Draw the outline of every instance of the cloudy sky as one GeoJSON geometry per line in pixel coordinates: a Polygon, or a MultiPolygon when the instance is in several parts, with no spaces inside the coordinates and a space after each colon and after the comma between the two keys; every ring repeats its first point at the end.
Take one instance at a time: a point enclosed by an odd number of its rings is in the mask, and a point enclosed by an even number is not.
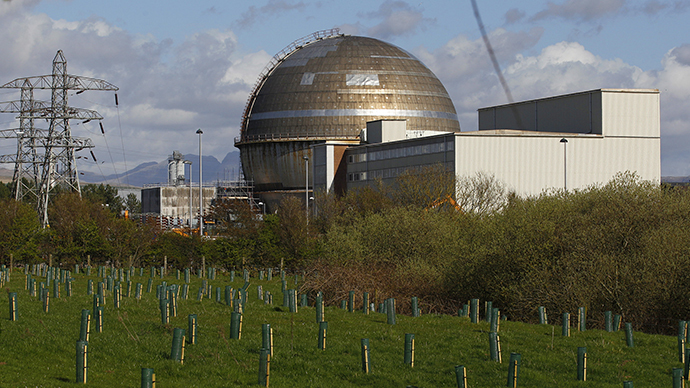
{"type": "MultiPolygon", "coordinates": [[[[203,151],[220,159],[234,149],[233,140],[238,135],[241,116],[249,91],[269,59],[291,42],[315,31],[339,27],[343,33],[379,38],[412,52],[441,79],[454,101],[463,131],[476,130],[478,108],[507,102],[487,54],[469,0],[420,1],[264,0],[255,1],[217,0],[180,1],[122,0],[1,0],[0,5],[0,85],[20,77],[49,74],[56,51],[62,49],[68,61],[68,73],[104,79],[118,86],[119,106],[115,107],[113,92],[90,92],[70,96],[70,105],[98,110],[104,117],[105,137],[101,133],[97,123],[73,124],[73,135],[93,138],[98,163],[80,159],[79,169],[106,175],[130,169],[140,163],[165,160],[174,149],[186,154],[198,152],[197,128],[203,128],[203,151]]],[[[480,13],[515,101],[600,88],[652,88],[661,90],[662,175],[690,176],[690,27],[687,22],[690,11],[690,0],[523,0],[477,0],[480,13]]],[[[12,114],[0,114],[0,130],[19,126],[12,114]]],[[[19,91],[0,89],[0,101],[19,100],[19,91]]],[[[0,141],[0,155],[16,152],[16,142],[0,141]]]]}

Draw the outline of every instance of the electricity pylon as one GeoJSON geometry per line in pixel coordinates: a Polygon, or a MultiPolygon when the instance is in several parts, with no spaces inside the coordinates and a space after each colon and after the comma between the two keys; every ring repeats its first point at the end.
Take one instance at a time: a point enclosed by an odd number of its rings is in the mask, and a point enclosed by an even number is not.
{"type": "Polygon", "coordinates": [[[62,51],[58,50],[53,62],[52,74],[48,75],[16,79],[0,87],[8,89],[21,89],[21,100],[0,104],[0,112],[19,113],[20,129],[0,131],[0,137],[18,139],[17,151],[15,155],[0,155],[0,162],[14,162],[15,166],[13,178],[14,194],[17,201],[29,196],[35,197],[38,214],[43,227],[48,227],[48,206],[51,191],[58,186],[81,194],[75,156],[75,152],[94,147],[90,138],[72,138],[69,120],[81,120],[85,122],[103,119],[96,111],[72,107],[68,106],[68,91],[75,90],[79,94],[87,90],[118,91],[117,87],[103,80],[67,74],[67,63],[62,51]],[[51,103],[34,100],[32,92],[36,89],[51,90],[51,103]],[[34,125],[36,119],[45,119],[49,124],[49,130],[36,129],[34,125]]]}

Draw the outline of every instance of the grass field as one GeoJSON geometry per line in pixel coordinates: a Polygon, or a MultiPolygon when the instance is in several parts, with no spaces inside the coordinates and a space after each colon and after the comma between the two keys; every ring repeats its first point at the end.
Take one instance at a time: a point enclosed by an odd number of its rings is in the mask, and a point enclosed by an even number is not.
{"type": "MultiPolygon", "coordinates": [[[[300,308],[296,314],[282,306],[281,281],[276,275],[271,282],[252,278],[244,313],[241,340],[231,339],[229,329],[231,308],[215,301],[215,286],[241,288],[245,281],[239,275],[231,283],[229,274],[218,271],[216,280],[207,280],[214,288],[213,296],[197,302],[196,296],[203,279],[192,276],[187,300],[178,300],[178,317],[170,317],[170,324],[162,325],[155,288],[163,279],[169,284],[184,284],[173,276],[153,279],[153,292],[147,294],[148,271],[143,277],[132,276],[132,297],[123,297],[119,309],[113,307],[112,293],[108,293],[103,320],[103,333],[90,333],[88,386],[109,387],[139,387],[142,367],[155,369],[157,387],[216,387],[257,386],[262,324],[269,323],[273,329],[274,353],[270,366],[270,387],[456,387],[454,366],[466,365],[469,387],[506,387],[510,352],[521,353],[519,387],[622,387],[624,381],[633,381],[635,387],[673,387],[671,369],[683,366],[678,360],[677,339],[673,337],[634,333],[635,347],[627,348],[624,331],[611,333],[598,330],[579,332],[573,326],[571,337],[562,337],[560,326],[526,324],[507,321],[501,322],[500,335],[503,363],[489,361],[488,322],[470,323],[468,318],[440,315],[424,315],[416,318],[398,315],[396,325],[386,324],[386,314],[355,312],[351,313],[334,306],[325,308],[325,319],[328,323],[327,349],[317,350],[317,326],[314,307],[300,308]],[[188,314],[198,315],[198,344],[186,346],[184,364],[170,360],[173,328],[186,328],[188,314]],[[577,349],[586,345],[588,353],[587,382],[576,381],[577,349]],[[415,364],[412,368],[402,362],[405,333],[415,333],[415,364]],[[362,373],[360,343],[361,338],[369,338],[371,350],[371,373],[362,373]],[[266,305],[257,295],[258,284],[274,295],[274,305],[266,305]],[[138,282],[144,283],[141,301],[134,298],[134,286],[138,282]]],[[[16,268],[0,296],[0,387],[63,387],[75,385],[75,344],[79,336],[81,309],[92,309],[93,297],[87,294],[87,276],[73,273],[72,297],[51,298],[50,312],[44,313],[40,300],[24,289],[24,273],[16,268]],[[18,321],[9,321],[8,292],[18,292],[18,321]]],[[[294,288],[294,277],[288,277],[288,288],[294,288]]],[[[94,283],[102,279],[91,275],[94,283]]],[[[46,278],[35,277],[39,283],[46,278]]]]}

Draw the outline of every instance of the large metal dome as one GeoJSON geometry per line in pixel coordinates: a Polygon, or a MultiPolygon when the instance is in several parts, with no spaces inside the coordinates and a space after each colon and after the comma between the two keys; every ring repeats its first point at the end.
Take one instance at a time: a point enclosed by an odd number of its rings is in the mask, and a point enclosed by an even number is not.
{"type": "Polygon", "coordinates": [[[253,180],[258,194],[267,191],[304,190],[305,181],[303,156],[309,157],[309,146],[326,140],[357,141],[367,122],[382,119],[405,119],[408,129],[459,132],[460,128],[454,106],[445,88],[434,74],[414,56],[400,48],[373,38],[341,35],[332,30],[313,34],[297,41],[275,56],[261,75],[248,101],[242,122],[241,135],[234,143],[240,150],[245,178],[253,180]]]}

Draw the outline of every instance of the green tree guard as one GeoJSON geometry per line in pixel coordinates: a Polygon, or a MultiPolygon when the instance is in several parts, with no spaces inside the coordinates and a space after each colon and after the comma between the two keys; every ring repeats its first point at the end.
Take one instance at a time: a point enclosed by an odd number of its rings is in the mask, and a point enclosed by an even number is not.
{"type": "Polygon", "coordinates": [[[177,317],[177,299],[174,291],[170,289],[168,298],[169,302],[168,306],[169,308],[169,316],[173,317],[177,317]]]}
{"type": "Polygon", "coordinates": [[[296,313],[298,312],[297,303],[297,290],[293,289],[289,289],[288,292],[289,311],[292,313],[296,313]]]}
{"type": "Polygon", "coordinates": [[[499,335],[495,332],[489,333],[490,356],[490,360],[500,363],[502,362],[500,344],[500,339],[499,335]]]}
{"type": "Polygon", "coordinates": [[[76,341],[76,383],[85,384],[88,382],[88,342],[84,341],[76,341]]]}
{"type": "Polygon", "coordinates": [[[490,326],[490,332],[498,333],[499,329],[500,321],[500,310],[497,308],[493,308],[492,314],[491,318],[492,318],[490,326]]]}
{"type": "Polygon", "coordinates": [[[180,280],[181,276],[181,272],[178,268],[176,271],[176,280],[180,280]]]}
{"type": "Polygon", "coordinates": [[[346,300],[342,300],[341,303],[341,308],[342,310],[346,310],[347,308],[347,302],[346,300]]]}
{"type": "Polygon", "coordinates": [[[316,322],[319,323],[323,321],[324,321],[324,305],[323,296],[319,295],[317,295],[315,304],[316,310],[316,322]]]}
{"type": "Polygon", "coordinates": [[[361,354],[362,368],[363,372],[368,374],[371,370],[370,359],[370,354],[369,339],[361,339],[361,354]]]}
{"type": "Polygon", "coordinates": [[[267,304],[272,304],[272,296],[270,292],[266,290],[265,292],[264,290],[264,303],[267,304]]]}
{"type": "Polygon", "coordinates": [[[683,373],[683,368],[673,368],[672,371],[673,384],[673,388],[684,388],[683,373]]]}
{"type": "Polygon", "coordinates": [[[461,365],[459,366],[455,366],[455,371],[457,386],[459,388],[468,388],[467,382],[467,378],[466,367],[461,365]]]}
{"type": "Polygon", "coordinates": [[[273,356],[273,342],[272,329],[269,324],[262,324],[262,348],[268,350],[270,355],[273,356]]]}
{"type": "Polygon", "coordinates": [[[684,378],[686,381],[690,379],[690,349],[686,348],[685,353],[684,372],[684,378]]]}
{"type": "Polygon", "coordinates": [[[169,323],[169,308],[168,304],[169,304],[167,297],[166,299],[162,299],[159,301],[159,305],[161,316],[161,323],[164,325],[169,323]]]}
{"type": "Polygon", "coordinates": [[[268,268],[267,273],[267,280],[270,281],[272,280],[272,268],[268,268]]]}
{"type": "Polygon", "coordinates": [[[148,279],[147,288],[147,293],[151,293],[152,289],[152,278],[150,278],[148,279]]]}
{"type": "Polygon", "coordinates": [[[220,303],[221,301],[221,289],[220,287],[216,287],[215,293],[216,299],[216,303],[220,303]]]}
{"type": "Polygon", "coordinates": [[[567,337],[571,336],[570,335],[570,315],[567,311],[563,313],[562,324],[562,336],[567,337]]]}
{"type": "Polygon", "coordinates": [[[418,309],[418,298],[415,296],[414,295],[411,299],[411,309],[412,315],[413,317],[417,317],[419,316],[418,309]]]}
{"type": "Polygon", "coordinates": [[[265,271],[261,270],[259,272],[259,280],[262,280],[263,282],[264,278],[264,272],[265,271]]]}
{"type": "Polygon", "coordinates": [[[586,347],[578,347],[577,370],[577,381],[586,381],[587,361],[587,352],[586,347]]]}
{"type": "Polygon", "coordinates": [[[633,388],[633,382],[631,381],[625,381],[623,384],[623,388],[633,388]]]}
{"type": "Polygon", "coordinates": [[[201,301],[203,300],[204,288],[203,286],[200,286],[197,295],[197,301],[201,301]]]}
{"type": "Polygon", "coordinates": [[[284,293],[286,290],[287,289],[286,286],[287,285],[285,280],[283,280],[285,279],[281,280],[281,291],[284,293]]]}
{"type": "Polygon", "coordinates": [[[626,343],[628,347],[634,347],[633,335],[632,328],[632,324],[630,323],[625,323],[625,329],[626,343]]]}
{"type": "Polygon", "coordinates": [[[269,387],[270,363],[271,355],[269,349],[262,348],[260,351],[260,356],[258,382],[260,386],[269,387]]]}
{"type": "Polygon", "coordinates": [[[11,292],[8,294],[9,300],[9,305],[10,321],[17,321],[17,293],[15,292],[11,292]]]}
{"type": "Polygon", "coordinates": [[[410,366],[410,367],[414,367],[415,337],[414,333],[405,333],[404,352],[404,363],[410,366]]]}
{"type": "Polygon", "coordinates": [[[185,335],[185,330],[180,328],[175,328],[173,332],[173,336],[171,352],[170,359],[178,362],[183,363],[184,359],[185,335]]]}
{"type": "Polygon", "coordinates": [[[472,299],[470,305],[470,315],[471,323],[478,323],[479,317],[479,299],[472,299]]]}
{"type": "Polygon", "coordinates": [[[142,283],[137,283],[135,289],[135,297],[138,301],[139,300],[141,299],[142,283]]]}
{"type": "Polygon", "coordinates": [[[369,294],[368,292],[364,292],[362,297],[363,301],[362,312],[366,315],[370,314],[369,313],[370,306],[369,305],[369,294]]]}
{"type": "Polygon", "coordinates": [[[132,284],[131,280],[126,282],[126,292],[125,296],[128,298],[131,297],[131,288],[132,284]]]}
{"type": "Polygon", "coordinates": [[[224,295],[225,301],[227,306],[232,306],[232,297],[233,289],[230,285],[226,285],[224,291],[224,295]]]}
{"type": "Polygon", "coordinates": [[[230,282],[234,282],[235,275],[235,271],[233,270],[231,270],[230,273],[230,282]]]}
{"type": "Polygon", "coordinates": [[[318,343],[318,349],[321,350],[326,350],[326,340],[328,325],[328,323],[324,321],[320,322],[319,322],[318,343]]]}
{"type": "Polygon", "coordinates": [[[233,302],[233,310],[234,312],[242,314],[243,312],[243,308],[244,306],[242,302],[242,299],[235,299],[233,302]]]}
{"type": "Polygon", "coordinates": [[[614,316],[614,322],[613,326],[614,332],[618,332],[620,329],[622,319],[621,315],[617,314],[615,315],[614,316]]]}
{"type": "Polygon", "coordinates": [[[95,332],[100,333],[102,333],[103,329],[103,315],[104,307],[99,305],[96,309],[95,322],[95,332]]]}
{"type": "Polygon", "coordinates": [[[469,304],[463,304],[463,307],[460,314],[458,314],[462,317],[469,317],[469,311],[470,309],[469,304]]]}
{"type": "Polygon", "coordinates": [[[141,368],[141,388],[155,388],[155,376],[154,369],[152,368],[141,368]]]}
{"type": "Polygon", "coordinates": [[[539,306],[538,310],[539,312],[539,323],[542,324],[548,324],[548,320],[546,310],[547,309],[543,306],[539,306]]]}
{"type": "Polygon", "coordinates": [[[518,388],[520,366],[521,362],[521,355],[517,353],[511,353],[509,367],[507,386],[511,388],[518,388]]]}
{"type": "Polygon", "coordinates": [[[395,299],[390,297],[387,301],[386,311],[387,317],[387,323],[392,325],[397,323],[396,322],[396,314],[395,299]]]}
{"type": "Polygon", "coordinates": [[[300,297],[300,307],[308,307],[308,295],[306,294],[301,294],[300,297]]]}
{"type": "Polygon", "coordinates": [[[45,294],[43,302],[43,309],[45,313],[49,313],[50,309],[50,296],[48,292],[45,292],[45,294]]]}
{"type": "Polygon", "coordinates": [[[119,308],[120,302],[120,289],[119,287],[115,287],[113,293],[113,307],[115,308],[119,308]]]}
{"type": "Polygon", "coordinates": [[[195,314],[189,314],[188,317],[188,333],[187,342],[192,345],[197,344],[197,315],[195,314]]]}
{"type": "Polygon", "coordinates": [[[188,295],[189,285],[185,283],[182,287],[181,299],[186,300],[188,299],[188,295]]]}
{"type": "Polygon", "coordinates": [[[348,296],[347,308],[348,312],[354,312],[355,298],[355,291],[349,291],[348,296]]]}
{"type": "Polygon", "coordinates": [[[230,338],[239,340],[241,339],[242,313],[235,312],[231,312],[230,334],[230,338]]]}
{"type": "Polygon", "coordinates": [[[489,323],[491,322],[491,315],[493,311],[493,306],[492,301],[486,301],[484,305],[485,305],[485,321],[489,323]]]}
{"type": "Polygon", "coordinates": [[[578,310],[578,327],[579,331],[583,332],[586,331],[586,308],[584,307],[579,307],[578,310]]]}
{"type": "Polygon", "coordinates": [[[90,333],[90,312],[87,308],[82,310],[81,318],[80,333],[79,340],[87,342],[89,341],[90,333]]]}
{"type": "Polygon", "coordinates": [[[262,285],[258,285],[257,288],[257,296],[259,300],[263,300],[263,290],[262,285]]]}
{"type": "Polygon", "coordinates": [[[612,312],[611,311],[607,311],[603,314],[605,315],[605,330],[608,332],[613,332],[612,312]]]}
{"type": "Polygon", "coordinates": [[[678,338],[678,342],[679,362],[685,363],[685,352],[686,344],[687,322],[680,319],[679,323],[678,338]]]}
{"type": "Polygon", "coordinates": [[[185,284],[189,284],[190,282],[190,270],[189,268],[185,268],[184,271],[184,280],[185,284]]]}
{"type": "Polygon", "coordinates": [[[67,278],[64,284],[65,286],[65,296],[67,297],[71,297],[72,291],[72,283],[70,278],[67,278]]]}
{"type": "Polygon", "coordinates": [[[59,298],[60,296],[60,284],[58,281],[54,281],[53,284],[53,295],[55,298],[59,298]]]}

